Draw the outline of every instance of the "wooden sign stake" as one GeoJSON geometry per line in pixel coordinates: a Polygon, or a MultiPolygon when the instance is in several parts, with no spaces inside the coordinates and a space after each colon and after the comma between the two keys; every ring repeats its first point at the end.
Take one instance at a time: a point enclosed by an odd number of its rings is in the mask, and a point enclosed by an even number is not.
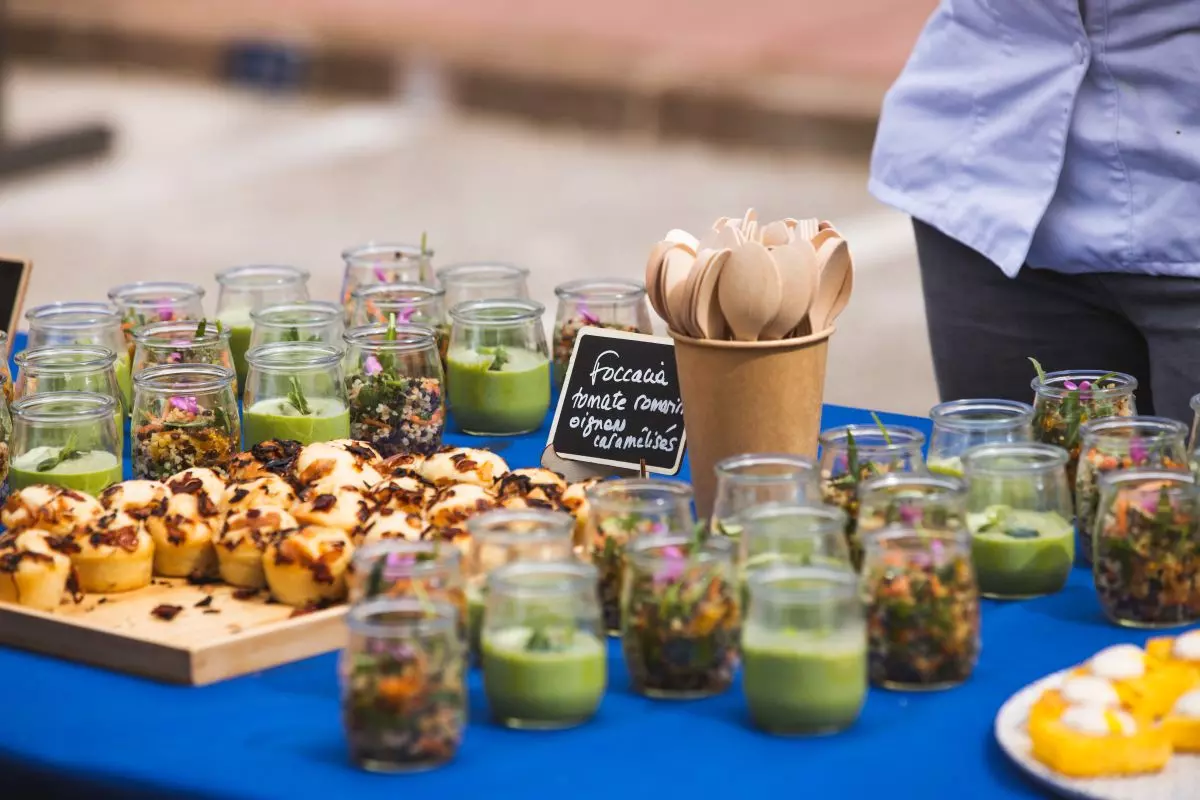
{"type": "Polygon", "coordinates": [[[644,479],[648,478],[647,466],[646,465],[646,461],[644,458],[639,460],[639,468],[640,478],[644,479]]]}

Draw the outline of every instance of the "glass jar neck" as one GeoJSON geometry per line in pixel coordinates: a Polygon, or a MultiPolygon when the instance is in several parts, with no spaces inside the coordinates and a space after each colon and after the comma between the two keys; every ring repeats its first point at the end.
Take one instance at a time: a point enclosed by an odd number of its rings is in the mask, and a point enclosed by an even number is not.
{"type": "Polygon", "coordinates": [[[50,346],[25,351],[16,355],[15,359],[19,369],[29,376],[58,376],[85,375],[105,372],[114,368],[117,355],[107,348],[95,346],[50,346]]]}
{"type": "Polygon", "coordinates": [[[412,598],[382,598],[368,600],[352,605],[346,615],[347,626],[353,635],[385,639],[423,638],[455,634],[459,621],[459,610],[450,603],[412,598]]]}
{"type": "Polygon", "coordinates": [[[114,398],[96,393],[68,391],[27,396],[13,403],[11,408],[13,419],[33,425],[66,425],[84,423],[94,423],[105,420],[110,421],[116,412],[116,403],[114,398]]]}
{"type": "Polygon", "coordinates": [[[267,328],[286,329],[296,329],[307,332],[340,326],[344,310],[316,301],[305,302],[273,305],[251,312],[251,317],[255,325],[267,328]]]}
{"type": "Polygon", "coordinates": [[[232,369],[216,365],[184,364],[168,364],[145,368],[133,377],[136,390],[158,394],[173,394],[205,395],[230,390],[234,384],[235,375],[232,369]]]}
{"type": "Polygon", "coordinates": [[[228,343],[231,337],[229,329],[206,320],[203,333],[198,336],[200,321],[169,321],[148,324],[137,329],[134,334],[135,343],[149,348],[175,350],[182,348],[192,348],[218,345],[228,343]]]}
{"type": "Polygon", "coordinates": [[[271,344],[261,345],[251,349],[246,356],[248,365],[260,371],[276,374],[319,372],[326,372],[337,367],[341,359],[341,352],[336,348],[308,342],[279,342],[271,344]]]}
{"type": "Polygon", "coordinates": [[[1026,403],[1003,400],[959,400],[940,404],[931,409],[930,415],[935,427],[949,432],[986,434],[991,433],[1001,433],[1031,425],[1034,414],[1034,408],[1026,403]]]}
{"type": "Polygon", "coordinates": [[[467,326],[480,327],[518,327],[539,323],[545,310],[544,306],[534,301],[514,298],[464,301],[450,310],[450,315],[455,323],[467,326]]]}
{"type": "Polygon", "coordinates": [[[287,266],[264,265],[258,266],[234,267],[218,273],[216,279],[223,290],[238,291],[261,291],[282,287],[292,287],[305,285],[310,277],[308,272],[298,268],[287,266]]]}
{"type": "Polygon", "coordinates": [[[386,325],[370,325],[352,328],[343,335],[343,339],[348,347],[375,354],[384,353],[415,353],[427,350],[436,350],[436,334],[430,329],[422,326],[406,325],[397,325],[393,328],[386,325]]]}
{"type": "Polygon", "coordinates": [[[400,243],[369,243],[369,244],[348,248],[342,252],[342,257],[347,267],[357,269],[366,269],[378,266],[385,267],[391,264],[426,261],[432,258],[434,251],[427,249],[423,251],[420,246],[400,243]]]}

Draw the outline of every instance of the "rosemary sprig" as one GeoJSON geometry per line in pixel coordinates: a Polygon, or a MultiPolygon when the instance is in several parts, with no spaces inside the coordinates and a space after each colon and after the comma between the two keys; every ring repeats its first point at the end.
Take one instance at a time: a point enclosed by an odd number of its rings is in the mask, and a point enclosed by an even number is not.
{"type": "Polygon", "coordinates": [[[287,394],[287,402],[295,408],[299,414],[307,416],[312,413],[311,409],[304,394],[297,377],[294,376],[290,378],[290,388],[287,394]]]}
{"type": "Polygon", "coordinates": [[[80,457],[84,454],[76,448],[77,439],[76,435],[73,431],[68,436],[63,446],[58,453],[39,462],[35,468],[37,472],[46,472],[69,460],[80,457]]]}
{"type": "Polygon", "coordinates": [[[892,444],[892,440],[889,431],[879,417],[877,413],[871,411],[871,416],[876,425],[880,430],[885,443],[890,446],[892,444]]]}
{"type": "Polygon", "coordinates": [[[425,256],[430,255],[427,245],[427,232],[423,231],[421,235],[420,242],[420,252],[421,256],[425,256]]]}

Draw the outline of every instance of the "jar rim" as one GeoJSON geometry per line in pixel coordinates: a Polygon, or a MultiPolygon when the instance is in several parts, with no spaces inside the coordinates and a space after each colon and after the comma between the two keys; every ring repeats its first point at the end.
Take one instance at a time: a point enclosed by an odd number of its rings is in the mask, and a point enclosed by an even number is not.
{"type": "Polygon", "coordinates": [[[526,280],[531,272],[528,268],[508,263],[493,261],[479,261],[477,262],[465,262],[448,265],[437,270],[436,275],[443,288],[447,279],[454,281],[465,281],[476,285],[494,283],[517,279],[526,280]]]}
{"type": "Polygon", "coordinates": [[[932,497],[964,495],[968,487],[965,481],[957,476],[915,473],[888,473],[864,480],[859,487],[860,497],[874,491],[910,487],[916,490],[928,488],[934,490],[925,496],[932,497]]]}
{"type": "Polygon", "coordinates": [[[625,478],[598,482],[584,490],[588,501],[593,507],[620,504],[636,511],[659,509],[672,505],[683,503],[690,506],[695,495],[691,486],[685,482],[656,478],[625,478]]]}
{"type": "Polygon", "coordinates": [[[902,425],[885,425],[884,429],[892,440],[890,444],[883,439],[883,432],[878,425],[853,424],[836,427],[820,432],[819,441],[822,447],[843,447],[849,435],[853,435],[859,450],[868,450],[872,452],[891,452],[923,447],[926,435],[914,427],[902,425]]]}
{"type": "Polygon", "coordinates": [[[275,372],[290,370],[303,370],[326,369],[339,365],[342,355],[340,348],[316,342],[297,342],[290,341],[262,344],[250,349],[245,356],[248,365],[257,369],[275,372]]]}
{"type": "Polygon", "coordinates": [[[521,298],[496,298],[464,301],[453,306],[449,313],[454,321],[462,324],[492,326],[496,327],[523,324],[540,319],[545,311],[544,305],[533,300],[521,298]],[[485,312],[496,312],[496,316],[484,316],[485,312]]]}
{"type": "Polygon", "coordinates": [[[193,299],[202,300],[206,293],[205,289],[198,285],[185,282],[163,281],[136,281],[116,286],[107,293],[107,297],[115,304],[135,307],[164,302],[175,302],[193,299]]]}
{"type": "Polygon", "coordinates": [[[557,298],[565,300],[580,300],[584,299],[602,302],[610,302],[633,301],[646,296],[646,287],[641,281],[617,278],[586,278],[564,282],[553,289],[557,298]]]}
{"type": "Polygon", "coordinates": [[[985,431],[1004,428],[1031,423],[1036,410],[1031,404],[1013,400],[978,398],[976,399],[962,399],[940,403],[931,408],[930,415],[935,427],[950,431],[965,432],[985,431]],[[992,417],[971,418],[966,414],[994,412],[992,417]]]}
{"type": "Polygon", "coordinates": [[[266,327],[307,329],[324,327],[332,322],[341,322],[345,312],[343,308],[327,301],[305,300],[268,305],[249,313],[253,324],[266,327]],[[281,320],[270,317],[284,314],[307,315],[308,318],[281,320]]]}
{"type": "Polygon", "coordinates": [[[1189,428],[1180,421],[1164,417],[1135,415],[1128,417],[1104,417],[1090,420],[1080,428],[1082,438],[1099,438],[1122,431],[1131,433],[1135,429],[1143,429],[1147,432],[1141,435],[1147,438],[1155,439],[1176,436],[1186,437],[1189,428]]]}
{"type": "Polygon", "coordinates": [[[433,555],[430,559],[418,560],[404,564],[386,564],[385,569],[405,570],[407,574],[425,575],[447,571],[457,571],[460,567],[461,553],[458,548],[449,543],[439,541],[395,539],[384,539],[366,545],[357,549],[352,557],[351,570],[357,573],[365,573],[373,570],[375,562],[393,555],[409,556],[423,553],[433,555]]]}
{"type": "Polygon", "coordinates": [[[93,392],[65,391],[28,395],[13,402],[11,409],[13,416],[36,424],[70,421],[102,420],[113,417],[117,409],[116,401],[113,397],[93,392]],[[74,403],[72,410],[57,410],[56,407],[74,403]]]}
{"type": "Polygon", "coordinates": [[[845,569],[829,566],[806,566],[781,563],[751,571],[746,578],[751,598],[757,599],[766,597],[775,602],[788,601],[798,604],[814,604],[819,602],[859,597],[859,577],[848,564],[845,569]],[[814,585],[802,587],[785,585],[804,581],[814,585]]]}
{"type": "Polygon", "coordinates": [[[425,636],[444,633],[455,629],[459,622],[459,609],[452,604],[444,601],[403,597],[395,598],[389,597],[365,600],[350,607],[346,613],[346,623],[353,633],[380,638],[392,638],[400,636],[425,636]],[[389,615],[407,615],[412,617],[401,620],[380,620],[389,615]]]}
{"type": "Polygon", "coordinates": [[[421,305],[432,302],[445,297],[445,290],[440,287],[435,287],[412,282],[395,282],[362,285],[355,288],[351,293],[352,299],[359,300],[371,298],[375,295],[384,295],[406,293],[411,294],[412,298],[403,298],[375,300],[375,302],[393,303],[406,302],[416,305],[421,305]]]}
{"type": "Polygon", "coordinates": [[[581,585],[593,587],[598,579],[598,572],[595,566],[578,560],[556,559],[555,560],[517,561],[495,567],[487,574],[486,583],[489,592],[502,592],[509,595],[524,596],[552,596],[577,593],[581,585]]]}
{"type": "Polygon", "coordinates": [[[25,317],[31,328],[45,330],[56,330],[67,331],[87,329],[110,325],[119,328],[121,320],[119,312],[109,304],[93,301],[56,301],[35,307],[26,312],[25,317]],[[77,315],[81,318],[69,320],[54,320],[59,316],[66,316],[77,315]]]}
{"type": "Polygon", "coordinates": [[[376,257],[387,254],[391,255],[392,260],[398,261],[405,260],[418,260],[423,257],[430,258],[434,255],[434,251],[426,247],[423,251],[421,246],[406,243],[383,241],[370,241],[363,244],[351,246],[342,250],[341,255],[343,260],[353,266],[375,266],[379,263],[376,257]]]}
{"type": "Polygon", "coordinates": [[[98,345],[47,345],[25,350],[15,355],[14,359],[20,371],[48,374],[66,374],[82,370],[86,368],[94,370],[106,369],[115,365],[117,354],[109,348],[98,345]],[[88,357],[83,359],[58,363],[41,360],[61,356],[70,356],[77,355],[88,357]]]}
{"type": "Polygon", "coordinates": [[[1030,385],[1036,394],[1057,398],[1063,398],[1076,391],[1063,386],[1055,385],[1055,382],[1075,382],[1086,381],[1093,382],[1103,377],[1118,385],[1104,388],[1091,387],[1088,391],[1092,398],[1098,397],[1109,398],[1131,393],[1137,389],[1139,384],[1136,378],[1125,373],[1109,371],[1084,369],[1086,370],[1063,370],[1047,373],[1044,377],[1036,376],[1032,379],[1030,385]]]}
{"type": "Polygon", "coordinates": [[[203,394],[217,392],[231,387],[236,376],[232,369],[220,365],[206,364],[178,363],[180,364],[164,364],[147,367],[132,377],[136,389],[156,394],[177,393],[182,390],[190,394],[203,394]],[[187,380],[195,377],[194,381],[187,380]]]}
{"type": "Polygon", "coordinates": [[[961,457],[964,470],[992,474],[1016,474],[1034,471],[1041,472],[1065,467],[1069,458],[1068,452],[1063,448],[1050,444],[1034,442],[995,442],[978,445],[965,451],[961,457]],[[989,463],[993,458],[997,461],[989,463]]]}
{"type": "Polygon", "coordinates": [[[246,265],[230,267],[216,273],[216,280],[223,287],[250,289],[292,285],[307,283],[311,274],[305,269],[287,265],[261,264],[263,265],[246,265]]]}
{"type": "Polygon", "coordinates": [[[534,542],[572,540],[575,525],[574,518],[566,512],[537,509],[494,509],[468,519],[466,524],[468,532],[473,539],[479,538],[493,542],[534,542]],[[531,530],[515,531],[508,527],[519,524],[529,525],[531,530]]]}
{"type": "Polygon", "coordinates": [[[357,347],[367,351],[380,352],[408,352],[428,349],[437,350],[436,332],[432,328],[423,325],[407,323],[393,326],[397,338],[393,340],[386,339],[390,325],[375,324],[356,326],[346,330],[342,337],[348,348],[357,347]],[[374,337],[385,337],[380,340],[374,337]]]}
{"type": "Polygon", "coordinates": [[[171,320],[150,323],[140,326],[134,330],[133,337],[136,343],[152,349],[175,349],[202,344],[224,343],[230,340],[232,330],[222,325],[219,332],[215,320],[205,320],[205,331],[198,343],[194,334],[201,320],[171,320]],[[170,341],[155,340],[158,338],[170,336],[173,332],[176,336],[170,341]],[[180,339],[184,336],[190,336],[192,341],[185,343],[180,339]]]}
{"type": "Polygon", "coordinates": [[[737,482],[756,483],[769,483],[805,475],[815,475],[815,465],[810,459],[798,455],[782,453],[746,453],[732,456],[719,461],[713,466],[718,476],[732,479],[737,482]],[[753,467],[778,467],[780,471],[770,474],[743,472],[738,471],[753,467]]]}
{"type": "Polygon", "coordinates": [[[1102,487],[1107,487],[1122,484],[1146,481],[1157,481],[1176,484],[1183,486],[1196,487],[1195,477],[1189,472],[1175,471],[1154,467],[1136,467],[1128,469],[1117,470],[1099,475],[1099,480],[1102,487]]]}

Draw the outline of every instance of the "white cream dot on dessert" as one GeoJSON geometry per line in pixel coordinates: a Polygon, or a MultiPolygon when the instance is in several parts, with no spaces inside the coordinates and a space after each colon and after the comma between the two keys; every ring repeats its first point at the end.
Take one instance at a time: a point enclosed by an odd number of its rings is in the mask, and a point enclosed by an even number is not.
{"type": "Polygon", "coordinates": [[[1114,680],[1132,679],[1142,677],[1145,673],[1145,663],[1144,652],[1138,646],[1127,644],[1110,646],[1094,655],[1089,663],[1090,670],[1093,675],[1114,680]]]}
{"type": "Polygon", "coordinates": [[[1183,634],[1176,638],[1173,644],[1172,651],[1173,656],[1181,660],[1192,661],[1200,661],[1200,630],[1194,630],[1183,634]]]}
{"type": "Polygon", "coordinates": [[[1061,716],[1061,723],[1081,733],[1097,736],[1120,735],[1133,735],[1136,731],[1136,724],[1131,716],[1127,712],[1092,706],[1073,706],[1066,709],[1061,716]]]}
{"type": "Polygon", "coordinates": [[[1200,690],[1192,690],[1181,696],[1176,702],[1173,708],[1173,715],[1187,718],[1200,720],[1200,690]]]}
{"type": "Polygon", "coordinates": [[[1108,707],[1115,707],[1120,705],[1120,699],[1115,689],[1109,680],[1098,677],[1086,675],[1078,675],[1067,678],[1061,687],[1060,692],[1064,700],[1072,705],[1108,707]]]}

